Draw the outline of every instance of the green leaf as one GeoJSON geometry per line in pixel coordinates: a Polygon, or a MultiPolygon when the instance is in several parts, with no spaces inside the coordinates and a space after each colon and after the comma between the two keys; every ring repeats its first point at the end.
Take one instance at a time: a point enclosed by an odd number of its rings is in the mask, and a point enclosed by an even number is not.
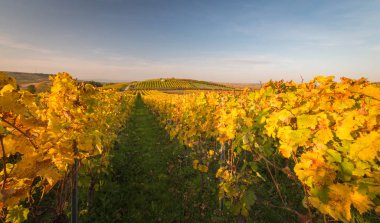
{"type": "Polygon", "coordinates": [[[255,191],[249,190],[247,190],[243,198],[244,200],[244,201],[248,207],[252,206],[255,202],[256,200],[256,196],[254,192],[255,191]]]}
{"type": "Polygon", "coordinates": [[[326,151],[329,156],[327,158],[328,161],[333,162],[341,163],[342,162],[342,158],[340,153],[335,150],[331,149],[327,149],[326,151]]]}
{"type": "Polygon", "coordinates": [[[344,153],[349,153],[350,149],[351,142],[347,140],[341,140],[341,145],[338,143],[334,143],[334,148],[335,146],[337,150],[344,153]]]}
{"type": "Polygon", "coordinates": [[[248,211],[244,206],[241,210],[241,215],[245,217],[248,217],[249,216],[249,212],[248,211]]]}
{"type": "Polygon", "coordinates": [[[252,171],[256,172],[258,169],[257,163],[255,162],[249,162],[250,168],[251,166],[252,171]]]}
{"type": "Polygon", "coordinates": [[[6,130],[3,125],[0,125],[0,134],[5,134],[6,132],[6,130]]]}
{"type": "Polygon", "coordinates": [[[329,198],[328,195],[329,190],[328,186],[324,186],[320,188],[312,188],[310,193],[314,196],[319,198],[320,201],[326,204],[327,203],[329,198]]]}
{"type": "Polygon", "coordinates": [[[371,167],[368,163],[359,161],[358,161],[355,163],[356,167],[352,172],[352,175],[357,176],[364,176],[366,173],[371,171],[371,167]]]}
{"type": "Polygon", "coordinates": [[[317,195],[320,200],[324,203],[326,204],[327,203],[329,199],[328,194],[329,190],[327,186],[323,186],[325,187],[322,187],[319,191],[317,195]]]}
{"type": "Polygon", "coordinates": [[[25,208],[21,206],[15,205],[13,208],[9,209],[8,213],[6,217],[6,222],[21,223],[27,220],[28,212],[29,214],[29,209],[25,208]]]}
{"type": "Polygon", "coordinates": [[[243,146],[242,144],[242,149],[248,151],[252,151],[250,145],[244,144],[243,146]]]}
{"type": "Polygon", "coordinates": [[[354,169],[355,168],[353,163],[346,159],[341,163],[342,172],[343,176],[342,177],[344,181],[349,181],[351,179],[352,173],[354,169]]]}
{"type": "Polygon", "coordinates": [[[256,176],[263,180],[265,183],[266,179],[258,172],[256,172],[256,176]]]}

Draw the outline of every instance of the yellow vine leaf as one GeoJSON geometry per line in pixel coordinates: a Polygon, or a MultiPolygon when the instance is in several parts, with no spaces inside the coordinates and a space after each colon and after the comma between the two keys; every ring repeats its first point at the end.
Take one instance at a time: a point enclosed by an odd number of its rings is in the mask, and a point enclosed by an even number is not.
{"type": "Polygon", "coordinates": [[[351,204],[358,210],[360,214],[362,214],[370,210],[374,205],[367,195],[359,193],[356,189],[349,186],[345,184],[333,184],[328,187],[328,199],[327,203],[323,203],[319,198],[312,196],[309,199],[310,203],[315,207],[319,209],[322,213],[331,215],[335,220],[351,221],[351,204]]]}
{"type": "Polygon", "coordinates": [[[297,127],[300,129],[305,128],[309,128],[313,129],[317,124],[317,116],[313,115],[299,115],[301,116],[297,116],[297,127]]]}
{"type": "Polygon", "coordinates": [[[323,129],[319,129],[315,134],[315,140],[313,141],[318,142],[322,142],[320,143],[326,144],[333,138],[333,134],[331,130],[332,129],[326,128],[321,128],[323,129]]]}
{"type": "Polygon", "coordinates": [[[350,212],[351,204],[351,199],[350,195],[351,193],[351,189],[349,186],[342,184],[334,184],[329,186],[328,198],[328,202],[326,204],[322,202],[319,198],[315,197],[309,197],[309,201],[311,205],[319,209],[322,213],[327,214],[331,216],[336,220],[340,220],[351,221],[351,210],[350,212]]]}
{"type": "Polygon", "coordinates": [[[366,135],[364,135],[360,137],[351,145],[349,155],[351,159],[356,160],[358,159],[366,161],[372,161],[377,157],[379,152],[380,152],[380,133],[378,132],[373,131],[366,135]]]}
{"type": "Polygon", "coordinates": [[[373,207],[373,202],[369,200],[368,196],[362,194],[357,191],[355,191],[351,194],[351,198],[353,206],[362,214],[366,212],[373,207]]]}
{"type": "Polygon", "coordinates": [[[200,172],[204,172],[204,173],[208,172],[208,167],[206,165],[200,164],[198,165],[198,169],[200,172]]]}
{"type": "Polygon", "coordinates": [[[308,141],[311,135],[311,131],[308,129],[301,129],[293,130],[290,126],[287,126],[279,128],[277,136],[278,138],[289,145],[294,146],[305,146],[308,141]]]}
{"type": "Polygon", "coordinates": [[[300,181],[309,186],[310,187],[318,186],[322,186],[326,184],[331,184],[336,177],[335,168],[327,163],[326,162],[322,154],[314,151],[310,151],[302,154],[301,157],[300,162],[295,165],[294,170],[300,181]]]}
{"type": "Polygon", "coordinates": [[[348,115],[342,120],[340,122],[337,126],[336,134],[340,139],[345,140],[353,140],[353,138],[351,134],[351,132],[357,129],[357,125],[358,125],[357,121],[355,121],[355,114],[353,113],[351,113],[348,115]]]}
{"type": "Polygon", "coordinates": [[[342,100],[338,100],[334,101],[333,106],[333,108],[337,111],[342,111],[346,109],[352,108],[355,104],[356,103],[355,100],[351,99],[344,99],[342,100]]]}
{"type": "Polygon", "coordinates": [[[193,160],[193,168],[196,170],[198,166],[199,162],[199,160],[193,160]]]}
{"type": "Polygon", "coordinates": [[[293,115],[290,111],[283,109],[285,110],[281,110],[278,114],[277,112],[276,116],[278,119],[279,120],[282,122],[287,123],[289,122],[291,117],[293,117],[293,115]]]}
{"type": "Polygon", "coordinates": [[[222,168],[220,168],[217,170],[216,177],[217,178],[221,177],[224,171],[224,169],[222,168]]]}
{"type": "Polygon", "coordinates": [[[283,157],[284,156],[285,158],[289,158],[291,155],[293,150],[292,146],[289,145],[283,142],[279,142],[281,143],[279,147],[279,150],[283,157]]]}
{"type": "Polygon", "coordinates": [[[370,86],[366,86],[364,89],[363,88],[361,92],[366,95],[370,96],[378,100],[380,100],[380,88],[375,86],[376,85],[368,85],[370,86]]]}
{"type": "Polygon", "coordinates": [[[3,96],[4,94],[4,93],[13,91],[14,89],[14,87],[10,84],[8,84],[4,86],[0,91],[0,96],[3,96]]]}
{"type": "Polygon", "coordinates": [[[58,170],[54,169],[52,168],[54,167],[50,167],[42,169],[37,172],[37,175],[42,177],[46,179],[49,184],[49,186],[53,186],[58,180],[59,179],[62,177],[61,174],[59,174],[58,170]]]}
{"type": "Polygon", "coordinates": [[[314,81],[318,82],[325,85],[325,84],[329,83],[333,81],[335,77],[333,76],[318,76],[314,78],[314,81]]]}
{"type": "Polygon", "coordinates": [[[232,176],[230,172],[227,170],[225,170],[222,175],[222,178],[226,181],[230,180],[232,176]]]}

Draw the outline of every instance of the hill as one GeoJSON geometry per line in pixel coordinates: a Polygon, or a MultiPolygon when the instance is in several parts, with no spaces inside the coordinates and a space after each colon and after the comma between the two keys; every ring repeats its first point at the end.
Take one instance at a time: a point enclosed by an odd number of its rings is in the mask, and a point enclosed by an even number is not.
{"type": "MultiPolygon", "coordinates": [[[[187,79],[165,78],[160,78],[158,79],[152,79],[141,81],[125,82],[111,83],[107,84],[103,83],[103,88],[107,89],[128,90],[232,90],[240,87],[232,84],[227,84],[204,81],[199,80],[187,79]]],[[[44,91],[48,89],[51,85],[51,81],[48,79],[51,74],[37,73],[15,72],[7,71],[0,71],[5,73],[10,76],[15,78],[20,88],[25,89],[30,85],[34,85],[38,92],[44,91]]]]}
{"type": "Polygon", "coordinates": [[[15,78],[17,83],[20,87],[22,89],[27,89],[28,87],[29,86],[34,85],[36,92],[43,92],[49,90],[51,86],[51,82],[48,77],[52,74],[36,73],[16,72],[4,71],[0,71],[0,72],[4,73],[9,76],[15,78]]]}
{"type": "MultiPolygon", "coordinates": [[[[4,71],[0,71],[0,73],[4,73],[9,76],[15,78],[17,83],[20,87],[22,89],[27,89],[29,85],[34,85],[36,92],[42,92],[47,91],[51,88],[52,83],[48,77],[54,74],[34,73],[18,72],[4,71]]],[[[99,82],[91,80],[78,80],[78,82],[85,82],[91,84],[95,86],[102,86],[103,84],[99,82]]]]}
{"type": "Polygon", "coordinates": [[[17,72],[1,71],[0,72],[3,72],[10,76],[15,78],[17,82],[20,86],[23,85],[27,85],[35,83],[41,83],[39,82],[49,81],[49,76],[52,74],[34,73],[17,72]]]}
{"type": "Polygon", "coordinates": [[[133,90],[133,89],[140,90],[232,90],[235,88],[211,82],[189,79],[162,78],[159,79],[152,79],[139,82],[134,82],[127,84],[126,88],[133,90]]]}

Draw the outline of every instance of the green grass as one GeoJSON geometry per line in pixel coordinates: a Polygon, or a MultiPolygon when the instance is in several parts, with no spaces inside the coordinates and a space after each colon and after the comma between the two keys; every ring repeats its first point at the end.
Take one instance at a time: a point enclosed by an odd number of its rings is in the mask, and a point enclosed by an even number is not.
{"type": "MultiPolygon", "coordinates": [[[[217,209],[217,198],[216,191],[207,191],[201,192],[199,186],[199,175],[192,168],[191,161],[184,149],[175,141],[171,141],[165,131],[159,126],[157,121],[139,98],[130,118],[127,129],[120,135],[118,148],[113,150],[108,173],[102,177],[103,185],[96,193],[93,208],[89,210],[87,215],[81,217],[81,222],[220,222],[229,221],[229,217],[218,218],[213,211],[217,209]]],[[[210,185],[210,188],[215,187],[217,185],[210,185]]]]}

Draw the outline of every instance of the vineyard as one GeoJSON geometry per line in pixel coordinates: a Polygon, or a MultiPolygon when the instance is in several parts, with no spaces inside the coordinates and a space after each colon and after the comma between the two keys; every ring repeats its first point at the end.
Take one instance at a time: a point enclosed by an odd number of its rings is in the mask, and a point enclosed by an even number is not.
{"type": "Polygon", "coordinates": [[[144,100],[155,114],[159,117],[160,122],[172,138],[176,138],[191,151],[193,159],[193,168],[199,172],[201,179],[210,172],[220,180],[218,188],[220,205],[228,208],[233,214],[247,220],[258,205],[290,212],[302,222],[323,221],[330,219],[347,222],[364,218],[368,221],[379,222],[380,173],[379,168],[380,134],[379,128],[380,114],[380,88],[361,79],[356,81],[343,78],[341,83],[334,82],[332,77],[318,77],[308,83],[298,84],[291,82],[269,82],[259,91],[237,94],[196,94],[180,96],[159,94],[145,96],[144,100]],[[268,197],[267,191],[274,191],[268,197]]]}
{"type": "Polygon", "coordinates": [[[128,90],[186,90],[234,90],[234,88],[230,87],[220,84],[209,82],[196,80],[186,79],[162,78],[160,79],[155,79],[147,80],[139,82],[135,82],[110,84],[104,86],[103,89],[113,89],[121,91],[128,90]]]}
{"type": "Polygon", "coordinates": [[[135,97],[128,97],[117,92],[109,91],[101,91],[90,85],[78,84],[66,72],[52,77],[53,85],[49,93],[42,93],[38,95],[34,95],[28,92],[16,90],[16,83],[14,79],[5,76],[1,76],[0,104],[2,125],[0,138],[2,154],[1,169],[1,204],[2,210],[1,214],[5,222],[23,222],[29,216],[35,215],[36,207],[41,201],[44,195],[54,188],[61,193],[57,198],[57,217],[65,212],[64,206],[70,189],[69,184],[78,184],[75,178],[79,165],[87,167],[89,175],[103,169],[107,162],[106,157],[118,134],[125,124],[131,108],[134,103],[135,97]]]}
{"type": "Polygon", "coordinates": [[[133,85],[134,89],[143,90],[169,90],[167,89],[173,90],[177,89],[178,90],[231,90],[234,88],[229,87],[219,84],[208,82],[195,80],[185,79],[176,79],[172,78],[168,79],[162,79],[156,79],[139,82],[133,85]]]}
{"type": "Polygon", "coordinates": [[[191,89],[195,87],[189,82],[180,80],[172,79],[158,79],[156,80],[151,80],[147,81],[139,82],[135,85],[135,89],[191,89]]]}
{"type": "MultiPolygon", "coordinates": [[[[172,79],[159,79],[129,84],[134,89],[122,92],[75,81],[68,73],[60,73],[50,77],[52,84],[50,91],[36,94],[17,89],[15,80],[4,75],[0,76],[1,142],[1,177],[0,216],[3,222],[69,222],[69,217],[74,222],[107,222],[111,218],[116,222],[340,222],[380,222],[380,87],[364,79],[352,80],[344,77],[337,83],[333,77],[317,77],[306,83],[272,81],[264,84],[260,90],[227,91],[228,87],[207,82],[172,79]],[[158,91],[167,89],[188,90],[181,94],[158,91]]],[[[122,89],[128,84],[121,83],[122,89]]]]}

